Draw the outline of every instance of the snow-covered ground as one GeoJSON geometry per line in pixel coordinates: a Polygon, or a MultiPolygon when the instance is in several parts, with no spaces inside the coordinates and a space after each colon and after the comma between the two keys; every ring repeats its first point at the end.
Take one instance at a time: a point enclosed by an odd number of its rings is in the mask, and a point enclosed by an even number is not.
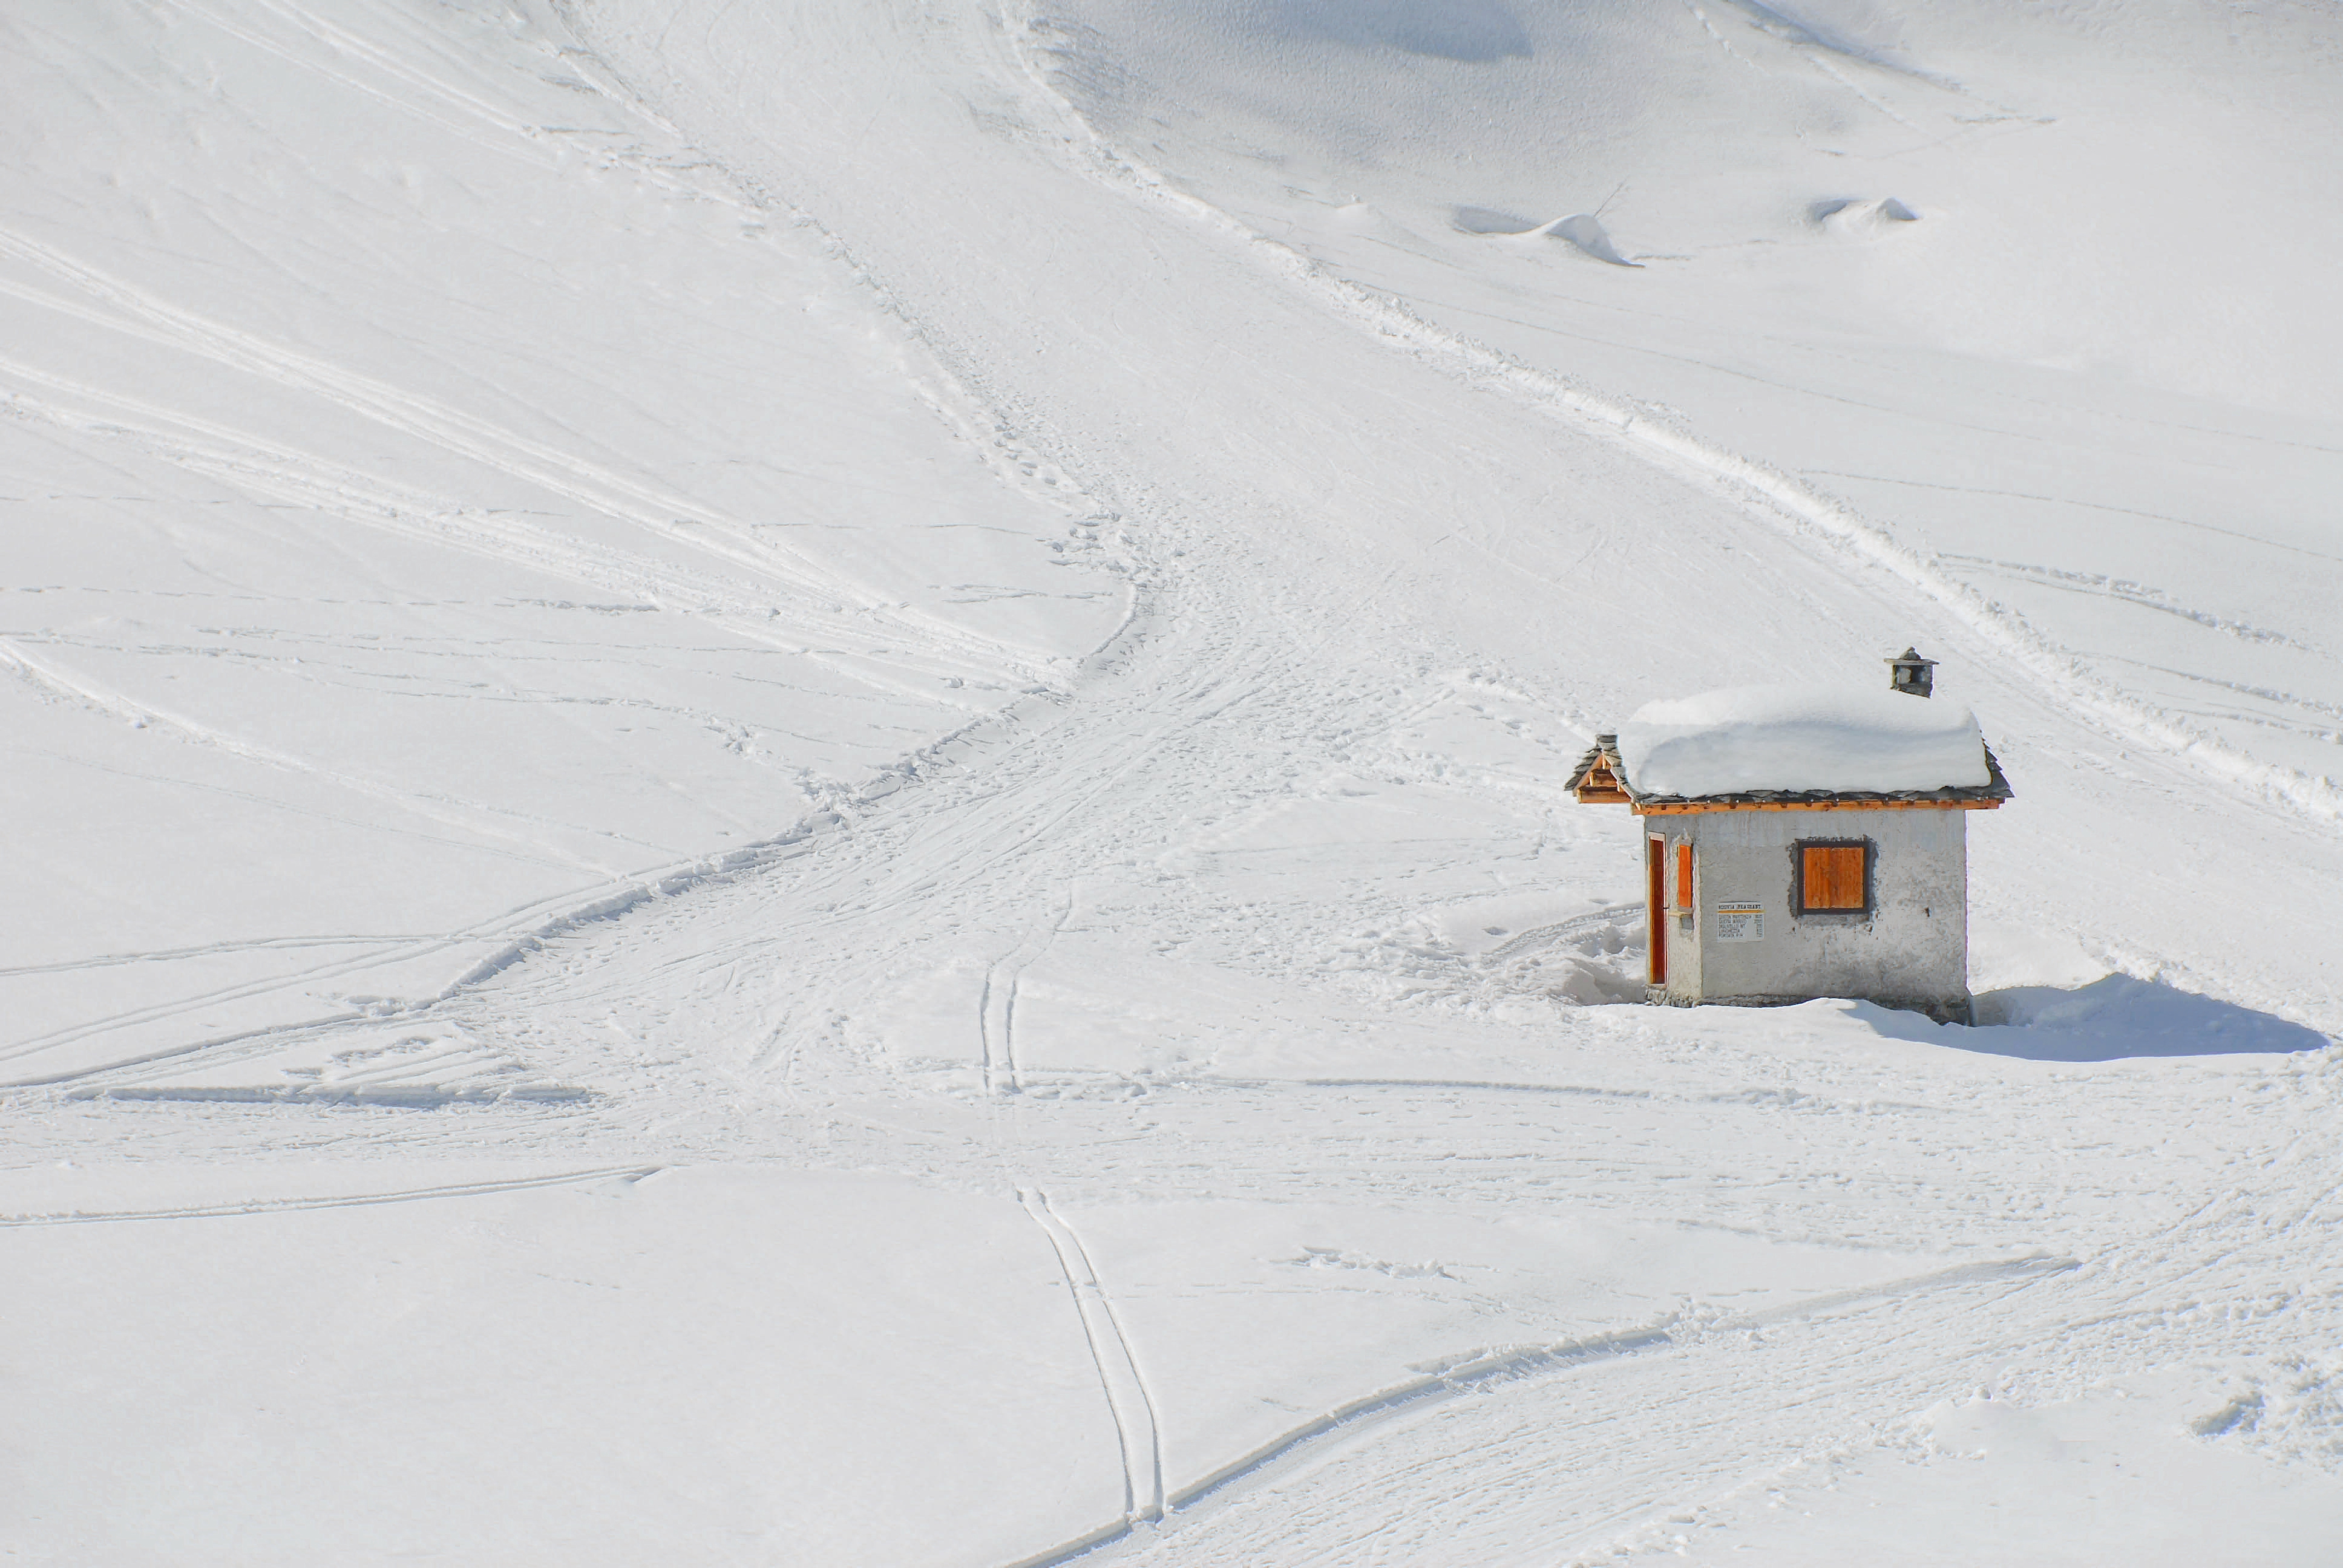
{"type": "Polygon", "coordinates": [[[0,786],[16,829],[0,957],[2,1550],[55,1563],[1550,1564],[1658,1553],[1731,1563],[2328,1563],[2343,1526],[2343,315],[2331,301],[2343,161],[2343,19],[2322,4],[1534,5],[1526,0],[932,0],[914,6],[779,0],[29,0],[0,12],[0,786]],[[1974,1030],[1838,1001],[1765,1012],[1641,1009],[1637,834],[1560,788],[1588,740],[1652,700],[1755,683],[1872,684],[1907,643],[1978,719],[2018,798],[1972,822],[1974,1030]]]}

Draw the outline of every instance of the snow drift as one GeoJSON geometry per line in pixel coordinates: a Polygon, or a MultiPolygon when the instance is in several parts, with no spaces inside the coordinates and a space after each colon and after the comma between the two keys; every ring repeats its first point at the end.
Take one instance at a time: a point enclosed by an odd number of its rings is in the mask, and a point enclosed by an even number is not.
{"type": "Polygon", "coordinates": [[[1990,781],[1981,733],[1972,710],[1960,704],[1875,690],[1785,685],[1738,687],[1645,704],[1619,732],[1620,753],[1634,788],[1644,793],[1698,798],[1755,789],[1881,792],[1983,786],[1990,781]]]}

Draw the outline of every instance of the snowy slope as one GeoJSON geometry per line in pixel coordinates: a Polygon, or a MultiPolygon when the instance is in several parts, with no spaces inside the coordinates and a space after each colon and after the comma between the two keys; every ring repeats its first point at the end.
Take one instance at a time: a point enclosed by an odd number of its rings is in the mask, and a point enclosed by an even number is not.
{"type": "Polygon", "coordinates": [[[1347,33],[1337,8],[1265,1],[1225,9],[1087,0],[1048,11],[1039,56],[1056,85],[1136,157],[1345,277],[1402,297],[1419,314],[1799,478],[1929,558],[1931,585],[1966,587],[2013,611],[2092,676],[2251,756],[2315,777],[2334,773],[2343,691],[2331,608],[2338,591],[2331,502],[2343,461],[2333,364],[2343,341],[2321,260],[2343,236],[2325,192],[2342,176],[2334,79],[2343,44],[2330,10],[2209,5],[1551,7],[1364,6],[1347,33]]]}
{"type": "Polygon", "coordinates": [[[41,821],[19,874],[46,895],[11,907],[2,1051],[10,1075],[38,1075],[199,1035],[331,1013],[340,997],[428,995],[528,930],[639,877],[760,841],[1023,689],[1058,683],[1124,611],[1111,576],[1062,566],[1070,508],[807,236],[650,126],[600,104],[545,35],[494,15],[193,5],[136,15],[68,8],[10,19],[8,218],[0,250],[11,506],[8,785],[19,819],[41,821]]]}
{"type": "Polygon", "coordinates": [[[2343,845],[2336,744],[2332,228],[2335,25],[2319,9],[1581,7],[1443,4],[738,5],[712,0],[203,0],[116,15],[49,4],[0,21],[15,146],[0,254],[13,794],[29,888],[7,935],[0,1292],[41,1337],[0,1472],[0,1543],[69,1561],[596,1563],[1554,1563],[1647,1552],[1764,1561],[2318,1562],[2343,1515],[2334,1191],[2343,845]],[[1977,1030],[1832,1002],[1767,1013],[1632,1008],[1644,959],[1634,831],[1559,788],[1587,739],[1651,700],[1754,680],[1869,681],[1908,642],[1984,722],[2019,799],[1973,826],[1977,1030]]]}

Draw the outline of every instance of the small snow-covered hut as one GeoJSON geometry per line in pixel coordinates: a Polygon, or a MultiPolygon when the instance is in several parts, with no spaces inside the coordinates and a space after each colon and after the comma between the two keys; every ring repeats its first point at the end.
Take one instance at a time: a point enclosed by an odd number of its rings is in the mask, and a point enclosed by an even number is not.
{"type": "Polygon", "coordinates": [[[1966,1022],[1966,813],[1996,808],[2014,794],[1967,707],[1931,699],[1932,662],[1907,649],[1885,689],[1786,686],[1743,687],[1648,704],[1585,754],[1569,783],[1580,802],[1624,804],[1644,822],[1650,940],[1646,1000],[1673,1004],[1776,1005],[1825,997],[1858,998],[1966,1022]]]}

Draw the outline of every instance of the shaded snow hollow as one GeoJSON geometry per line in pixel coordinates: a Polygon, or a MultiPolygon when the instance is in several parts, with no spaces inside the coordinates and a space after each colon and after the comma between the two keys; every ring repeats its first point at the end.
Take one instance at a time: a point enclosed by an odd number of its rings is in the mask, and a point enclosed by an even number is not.
{"type": "Polygon", "coordinates": [[[1649,794],[1699,798],[1750,790],[1878,792],[1982,786],[1990,782],[1978,722],[1966,705],[1881,690],[1825,687],[1766,685],[1733,688],[1646,704],[1619,730],[1619,756],[1635,789],[1649,794]]]}

